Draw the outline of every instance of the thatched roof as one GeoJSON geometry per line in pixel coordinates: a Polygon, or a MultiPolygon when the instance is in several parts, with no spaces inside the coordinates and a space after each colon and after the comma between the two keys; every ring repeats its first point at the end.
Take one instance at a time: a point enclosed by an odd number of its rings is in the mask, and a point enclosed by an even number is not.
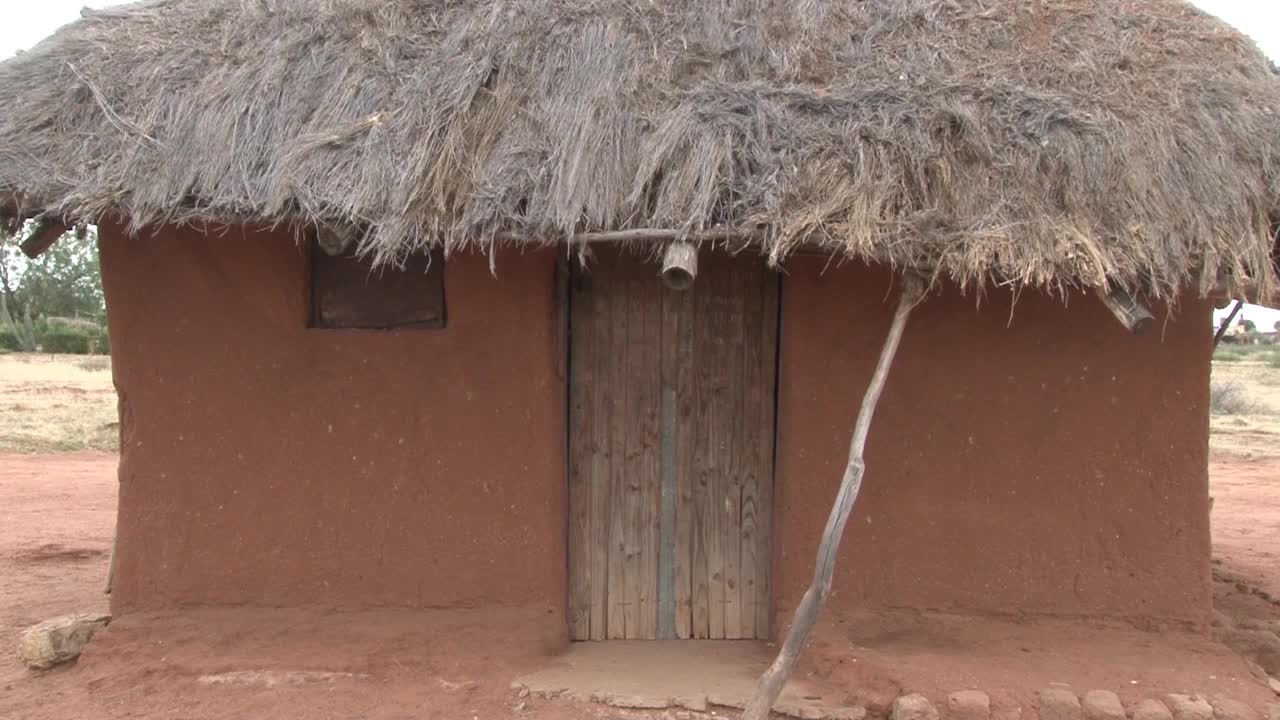
{"type": "Polygon", "coordinates": [[[462,245],[514,238],[557,243],[584,231],[653,228],[690,232],[721,228],[751,236],[776,259],[806,242],[856,258],[936,270],[968,284],[991,281],[1054,287],[1120,285],[1164,296],[1211,285],[1222,270],[1274,287],[1270,217],[1280,216],[1280,80],[1254,44],[1178,0],[154,0],[90,14],[0,69],[0,188],[28,207],[77,221],[119,212],[140,225],[159,222],[250,220],[352,223],[369,230],[361,247],[385,260],[427,244],[462,245]]]}

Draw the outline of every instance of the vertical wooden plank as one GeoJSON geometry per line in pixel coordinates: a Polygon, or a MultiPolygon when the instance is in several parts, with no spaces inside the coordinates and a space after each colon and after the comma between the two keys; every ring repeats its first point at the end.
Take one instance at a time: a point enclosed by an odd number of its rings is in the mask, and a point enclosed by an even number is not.
{"type": "Polygon", "coordinates": [[[645,640],[641,623],[643,528],[643,496],[645,480],[644,445],[644,405],[645,391],[642,385],[645,355],[642,349],[644,339],[644,287],[637,276],[636,268],[624,252],[619,267],[619,277],[626,284],[625,325],[625,344],[616,350],[615,359],[626,361],[627,371],[621,386],[626,398],[624,414],[619,425],[624,428],[624,526],[625,599],[623,607],[625,618],[625,638],[645,640]]]}
{"type": "Polygon", "coordinates": [[[756,465],[759,469],[756,486],[757,501],[756,524],[756,569],[755,573],[756,593],[756,609],[755,632],[757,638],[769,639],[771,618],[771,587],[773,511],[776,431],[778,356],[778,328],[780,305],[782,299],[781,276],[771,268],[764,268],[763,272],[764,290],[762,294],[763,306],[760,313],[762,321],[761,346],[763,353],[760,359],[762,384],[761,388],[762,410],[758,416],[758,437],[756,465]]]}
{"type": "Polygon", "coordinates": [[[713,267],[708,256],[704,261],[702,275],[694,285],[691,309],[692,327],[690,375],[693,379],[693,390],[690,394],[691,410],[686,432],[690,434],[691,454],[690,572],[691,582],[691,634],[694,639],[710,639],[710,579],[708,554],[709,528],[711,438],[708,431],[710,420],[709,404],[713,395],[710,373],[712,355],[709,338],[712,329],[708,305],[714,296],[712,289],[714,280],[713,267]]]}
{"type": "Polygon", "coordinates": [[[711,391],[704,422],[708,433],[709,499],[705,532],[708,563],[709,634],[711,639],[724,639],[726,609],[724,535],[723,525],[727,467],[725,462],[727,437],[724,410],[729,388],[725,377],[727,304],[729,274],[722,258],[717,257],[711,268],[710,326],[705,338],[708,355],[701,369],[711,391]]]}
{"type": "Polygon", "coordinates": [[[590,549],[590,639],[599,641],[608,638],[608,596],[611,517],[611,440],[614,418],[610,411],[612,387],[610,375],[613,359],[611,350],[610,275],[608,267],[603,264],[592,268],[584,294],[591,296],[590,315],[590,343],[581,344],[591,355],[589,361],[592,382],[591,399],[592,424],[588,433],[592,447],[591,461],[589,465],[591,501],[589,535],[590,549]]]}
{"type": "Polygon", "coordinates": [[[726,258],[726,288],[724,300],[726,306],[724,371],[727,384],[727,391],[719,420],[726,434],[723,452],[723,467],[724,495],[720,504],[722,545],[724,561],[725,639],[741,639],[742,635],[741,561],[743,538],[741,524],[742,478],[746,464],[744,455],[751,451],[744,435],[744,406],[743,347],[748,342],[744,335],[744,325],[747,312],[746,257],[726,258]]]}
{"type": "Polygon", "coordinates": [[[681,601],[688,599],[680,594],[687,589],[687,577],[683,583],[678,578],[688,567],[687,561],[681,559],[678,527],[687,513],[681,507],[681,477],[683,473],[684,447],[681,417],[683,403],[680,362],[682,301],[688,293],[660,287],[659,294],[660,370],[661,404],[660,427],[661,449],[661,495],[659,531],[660,543],[659,552],[658,639],[675,639],[687,636],[689,621],[681,623],[680,618],[687,605],[682,606],[681,601]]]}
{"type": "Polygon", "coordinates": [[[742,382],[743,410],[742,432],[747,444],[742,451],[744,462],[742,479],[741,532],[741,563],[740,570],[742,609],[741,616],[741,637],[757,638],[757,596],[759,485],[763,469],[760,463],[761,453],[757,446],[768,441],[761,435],[765,393],[773,393],[772,379],[764,380],[762,358],[774,348],[765,346],[767,339],[764,329],[764,307],[768,290],[763,273],[767,271],[762,260],[756,259],[755,263],[742,268],[746,277],[744,303],[744,337],[746,341],[741,349],[743,360],[742,382]]]}
{"type": "Polygon", "coordinates": [[[629,379],[627,375],[629,355],[626,351],[628,285],[621,269],[618,254],[614,251],[607,254],[608,259],[601,261],[610,265],[608,294],[610,325],[610,400],[608,410],[608,421],[611,425],[610,440],[610,513],[607,606],[607,639],[626,639],[626,620],[627,597],[626,590],[626,573],[628,492],[626,485],[626,428],[624,421],[626,416],[629,379]]]}
{"type": "Polygon", "coordinates": [[[635,264],[637,271],[636,282],[640,285],[642,337],[638,345],[633,345],[630,350],[640,355],[643,371],[633,377],[633,386],[638,394],[641,413],[640,441],[641,453],[639,460],[640,506],[637,518],[640,528],[638,631],[640,639],[657,639],[657,626],[660,544],[660,517],[662,479],[660,419],[662,396],[661,373],[662,330],[661,315],[661,284],[653,267],[637,257],[635,264]]]}
{"type": "MultiPolygon", "coordinates": [[[[659,533],[657,613],[657,639],[668,640],[676,638],[675,579],[675,548],[676,478],[678,470],[677,411],[676,389],[667,382],[667,364],[665,351],[663,357],[663,380],[661,384],[660,437],[661,449],[661,487],[658,529],[659,533]]],[[[664,332],[664,350],[666,337],[664,332]]]]}
{"type": "Polygon", "coordinates": [[[572,376],[569,382],[569,517],[568,540],[569,590],[569,629],[572,640],[588,640],[591,635],[591,579],[592,553],[590,532],[593,491],[591,470],[594,451],[592,357],[594,321],[589,294],[575,292],[572,300],[570,364],[572,376]]]}
{"type": "Polygon", "coordinates": [[[674,523],[675,546],[674,555],[675,632],[679,639],[693,638],[692,534],[694,503],[693,487],[696,481],[694,462],[694,410],[696,402],[693,363],[694,328],[692,324],[693,290],[680,292],[669,291],[664,309],[668,332],[667,339],[676,351],[664,350],[664,357],[674,361],[674,367],[667,374],[676,392],[676,502],[674,523]]]}

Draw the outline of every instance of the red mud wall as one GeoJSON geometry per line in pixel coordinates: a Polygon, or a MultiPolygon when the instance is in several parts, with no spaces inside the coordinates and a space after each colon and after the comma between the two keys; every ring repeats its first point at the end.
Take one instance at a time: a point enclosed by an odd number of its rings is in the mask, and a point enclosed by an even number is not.
{"type": "MultiPolygon", "coordinates": [[[[842,546],[830,608],[840,611],[906,607],[946,611],[1106,616],[1207,623],[1211,604],[1207,486],[1209,307],[1198,301],[1184,302],[1166,324],[1163,311],[1146,337],[1128,336],[1094,297],[1072,295],[1068,311],[1058,299],[1024,293],[1010,313],[1009,293],[991,292],[978,310],[973,298],[949,291],[933,295],[913,313],[870,434],[865,485],[842,546]]],[[[779,424],[776,491],[775,632],[785,626],[811,576],[817,544],[842,472],[853,421],[888,326],[894,300],[887,273],[858,266],[827,268],[823,259],[798,258],[788,263],[781,326],[779,424]]]]}
{"type": "Polygon", "coordinates": [[[102,228],[101,259],[123,423],[119,549],[112,604],[116,613],[193,604],[452,607],[492,603],[536,607],[563,618],[565,598],[564,390],[558,367],[552,253],[499,253],[495,280],[484,256],[464,255],[449,259],[446,275],[448,329],[389,332],[308,330],[308,263],[290,233],[234,230],[212,237],[195,230],[165,230],[158,236],[125,237],[117,228],[102,228]]]}

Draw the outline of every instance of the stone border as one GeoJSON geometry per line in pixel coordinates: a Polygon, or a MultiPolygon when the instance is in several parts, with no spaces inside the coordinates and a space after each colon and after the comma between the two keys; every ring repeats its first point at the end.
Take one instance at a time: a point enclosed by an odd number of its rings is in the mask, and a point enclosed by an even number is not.
{"type": "MultiPolygon", "coordinates": [[[[1269,704],[1266,714],[1238,700],[1191,694],[1167,694],[1160,698],[1146,698],[1126,708],[1116,693],[1104,690],[1091,690],[1080,696],[1065,687],[1051,687],[1038,692],[1032,716],[1035,720],[1280,720],[1280,702],[1269,704]]],[[[646,712],[664,711],[662,716],[682,720],[725,717],[724,709],[733,717],[742,705],[714,695],[689,698],[659,698],[596,694],[587,697],[565,692],[538,692],[514,683],[518,701],[511,706],[518,712],[525,711],[529,700],[561,698],[573,701],[602,703],[611,707],[646,712]]],[[[968,689],[950,693],[941,712],[930,699],[919,693],[904,694],[894,700],[886,720],[1023,720],[1024,707],[993,704],[989,695],[981,690],[968,689]]],[[[774,714],[801,720],[867,720],[867,710],[861,707],[821,708],[809,705],[793,707],[780,703],[774,710],[774,714]]],[[[1280,683],[1272,679],[1273,687],[1280,695],[1280,683]]]]}

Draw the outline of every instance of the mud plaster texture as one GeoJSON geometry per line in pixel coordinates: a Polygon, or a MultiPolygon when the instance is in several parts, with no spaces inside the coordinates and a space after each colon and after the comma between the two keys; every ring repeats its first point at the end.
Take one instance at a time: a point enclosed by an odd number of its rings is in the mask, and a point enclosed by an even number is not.
{"type": "Polygon", "coordinates": [[[541,608],[562,623],[565,600],[564,387],[557,364],[554,253],[498,253],[498,277],[491,276],[487,257],[462,254],[449,259],[445,279],[449,308],[448,329],[389,332],[309,330],[307,251],[286,231],[167,229],[132,237],[109,225],[101,230],[101,261],[122,417],[118,558],[111,606],[116,614],[186,605],[469,607],[494,604],[541,608]]]}
{"type": "MultiPolygon", "coordinates": [[[[1079,294],[1063,300],[1025,292],[1010,310],[1010,293],[991,290],[980,306],[952,289],[934,293],[914,311],[871,430],[864,487],[844,540],[828,607],[834,612],[903,607],[974,613],[1128,617],[1205,626],[1211,613],[1207,484],[1208,380],[1210,365],[1209,307],[1195,299],[1182,302],[1171,317],[1158,307],[1156,328],[1142,337],[1127,335],[1095,298],[1079,294]]],[[[814,554],[842,469],[855,415],[891,317],[890,273],[855,265],[831,268],[824,258],[795,258],[787,266],[780,331],[780,395],[775,518],[775,637],[810,580],[814,554]]]]}
{"type": "MultiPolygon", "coordinates": [[[[456,254],[445,269],[449,323],[445,330],[388,332],[307,330],[307,257],[288,232],[165,230],[130,238],[106,226],[100,247],[123,420],[119,555],[112,606],[115,613],[195,604],[462,607],[507,604],[540,607],[562,628],[566,593],[563,341],[554,291],[555,252],[498,252],[495,279],[486,256],[456,254]]],[[[1008,294],[991,291],[982,304],[944,288],[915,310],[872,430],[863,495],[847,533],[829,606],[833,613],[904,607],[963,613],[1120,617],[1206,626],[1210,613],[1207,459],[1208,306],[1188,300],[1144,337],[1127,336],[1094,298],[1022,295],[1011,313],[1008,294]]],[[[774,520],[774,636],[778,636],[810,577],[817,542],[842,470],[852,423],[892,311],[889,272],[801,257],[788,262],[781,317],[779,419],[774,520]]]]}

